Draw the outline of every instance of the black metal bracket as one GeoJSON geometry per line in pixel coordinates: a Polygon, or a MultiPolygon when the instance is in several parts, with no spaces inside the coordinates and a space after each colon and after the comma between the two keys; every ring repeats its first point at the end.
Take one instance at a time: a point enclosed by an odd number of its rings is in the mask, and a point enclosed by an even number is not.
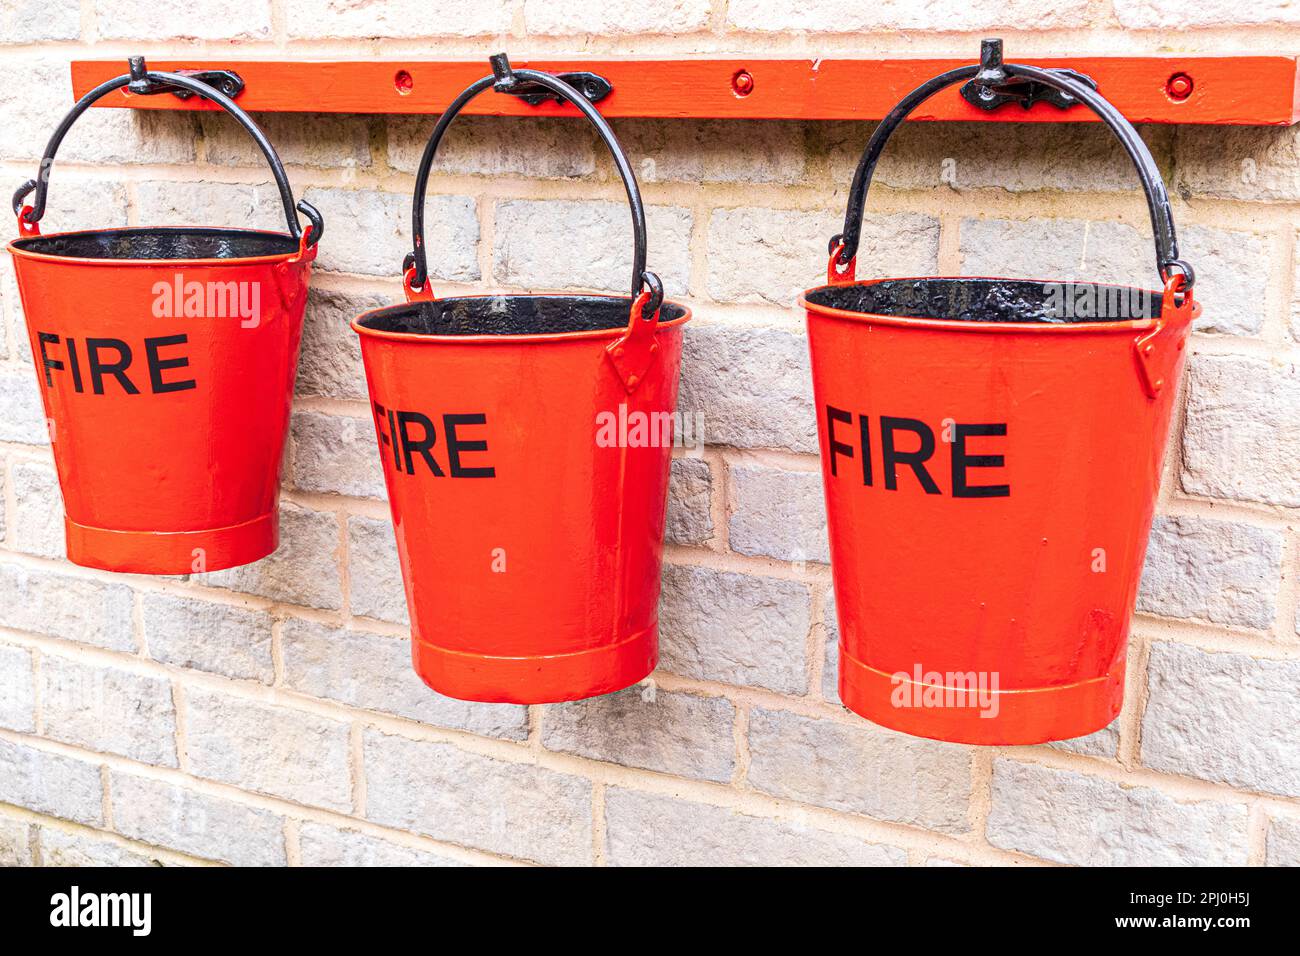
{"type": "MultiPolygon", "coordinates": [[[[987,39],[981,43],[981,64],[979,72],[959,89],[961,96],[968,102],[986,111],[993,111],[1008,103],[1018,103],[1026,110],[1040,102],[1048,103],[1060,109],[1069,109],[1081,102],[1066,91],[1053,88],[1039,82],[1019,77],[1008,76],[1003,66],[1002,39],[987,39]]],[[[1073,70],[1060,68],[1047,71],[1053,73],[1070,77],[1096,90],[1098,85],[1091,77],[1073,70]]]]}
{"type": "MultiPolygon", "coordinates": [[[[493,87],[496,92],[517,96],[529,105],[536,106],[549,100],[559,103],[565,102],[564,98],[536,83],[519,79],[513,72],[506,55],[502,53],[491,56],[490,60],[496,80],[493,87]]],[[[614,86],[605,78],[592,72],[570,72],[551,75],[573,87],[592,103],[600,102],[612,92],[614,86]]]]}
{"type": "MultiPolygon", "coordinates": [[[[131,80],[127,85],[129,92],[138,95],[153,95],[169,93],[182,100],[187,100],[197,94],[189,90],[148,77],[144,57],[134,56],[128,59],[131,80]]],[[[188,77],[212,87],[233,100],[245,89],[244,81],[236,72],[228,70],[176,70],[177,75],[188,77]]]]}

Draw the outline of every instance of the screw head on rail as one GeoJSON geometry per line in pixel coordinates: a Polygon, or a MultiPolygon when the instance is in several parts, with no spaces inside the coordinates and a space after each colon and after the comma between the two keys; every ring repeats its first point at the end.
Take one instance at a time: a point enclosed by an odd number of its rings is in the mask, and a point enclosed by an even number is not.
{"type": "Polygon", "coordinates": [[[744,97],[750,95],[754,88],[754,79],[751,73],[746,70],[740,70],[733,76],[732,81],[733,93],[738,97],[744,97]]]}
{"type": "Polygon", "coordinates": [[[409,72],[405,70],[399,70],[394,77],[394,85],[396,90],[399,95],[409,95],[413,89],[413,78],[409,72]]]}
{"type": "Polygon", "coordinates": [[[1180,72],[1171,76],[1166,83],[1166,94],[1175,101],[1185,101],[1191,94],[1194,88],[1193,80],[1188,74],[1180,72]]]}

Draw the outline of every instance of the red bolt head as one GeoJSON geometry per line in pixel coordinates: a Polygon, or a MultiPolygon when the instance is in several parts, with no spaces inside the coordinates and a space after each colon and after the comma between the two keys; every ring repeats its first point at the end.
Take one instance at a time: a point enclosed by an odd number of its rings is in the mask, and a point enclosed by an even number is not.
{"type": "Polygon", "coordinates": [[[735,74],[732,81],[733,91],[737,97],[742,97],[747,96],[754,90],[754,78],[747,70],[741,70],[735,74]]]}
{"type": "Polygon", "coordinates": [[[1166,85],[1167,95],[1172,99],[1180,101],[1185,100],[1190,96],[1194,88],[1192,78],[1185,73],[1176,73],[1169,78],[1166,85]]]}
{"type": "Polygon", "coordinates": [[[405,70],[400,70],[395,74],[394,81],[394,86],[399,95],[407,95],[413,91],[413,79],[410,73],[405,70]]]}

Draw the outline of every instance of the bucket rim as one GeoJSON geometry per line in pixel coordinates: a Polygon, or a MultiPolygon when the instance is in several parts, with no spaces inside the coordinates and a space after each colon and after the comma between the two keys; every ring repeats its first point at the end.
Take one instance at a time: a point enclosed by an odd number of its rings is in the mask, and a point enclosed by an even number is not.
{"type": "MultiPolygon", "coordinates": [[[[359,324],[369,316],[395,308],[406,308],[419,302],[405,302],[368,310],[350,321],[351,328],[363,338],[368,337],[393,341],[435,344],[473,344],[536,343],[599,339],[616,339],[627,333],[627,325],[615,326],[605,329],[572,332],[505,334],[431,334],[384,331],[365,327],[359,324]]],[[[431,301],[441,302],[517,297],[592,298],[631,302],[632,296],[606,293],[554,292],[514,292],[510,293],[479,293],[468,295],[449,296],[431,301]]],[[[658,322],[655,331],[679,327],[692,318],[691,308],[677,301],[665,298],[660,307],[671,305],[682,310],[682,315],[675,319],[658,322]]]]}
{"type": "Polygon", "coordinates": [[[287,233],[265,230],[236,227],[177,226],[126,226],[122,227],[76,230],[19,237],[8,242],[5,249],[14,257],[46,262],[87,266],[105,266],[119,268],[125,266],[150,267],[188,265],[208,267],[226,265],[272,264],[291,260],[300,256],[299,241],[287,233]],[[292,251],[269,255],[232,258],[104,258],[56,255],[28,250],[17,244],[27,241],[115,233],[172,233],[197,231],[205,233],[255,235],[287,240],[296,244],[292,251]]]}
{"type": "Polygon", "coordinates": [[[825,283],[808,289],[800,295],[799,304],[809,313],[840,320],[865,322],[909,328],[982,333],[1019,332],[1054,334],[1097,332],[1128,333],[1147,331],[1156,328],[1157,318],[1133,319],[1099,322],[1046,323],[1042,322],[984,322],[904,316],[894,316],[840,309],[809,302],[808,295],[826,289],[873,285],[885,282],[901,282],[935,280],[960,281],[997,281],[1053,284],[1065,281],[1111,288],[1138,289],[1160,300],[1164,292],[1142,289],[1136,286],[1078,280],[1053,280],[1030,278],[1013,279],[1003,276],[966,276],[932,275],[928,276],[888,276],[839,284],[825,283]]]}

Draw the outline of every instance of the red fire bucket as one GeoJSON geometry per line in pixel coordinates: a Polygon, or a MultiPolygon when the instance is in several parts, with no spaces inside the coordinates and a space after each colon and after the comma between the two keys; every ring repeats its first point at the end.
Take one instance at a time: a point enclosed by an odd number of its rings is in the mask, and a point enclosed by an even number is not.
{"type": "Polygon", "coordinates": [[[906,97],[874,133],[855,176],[843,234],[831,241],[830,284],[809,290],[805,297],[840,635],[840,696],[846,707],[878,724],[920,736],[973,744],[1024,744],[1081,736],[1110,724],[1121,708],[1126,646],[1190,324],[1199,309],[1192,301],[1193,270],[1179,259],[1171,211],[1157,168],[1135,129],[1087,84],[1055,71],[1007,64],[1004,75],[1062,90],[1094,109],[1122,141],[1141,174],[1155,229],[1162,292],[1077,283],[975,278],[893,278],[853,281],[864,199],[878,157],[890,135],[913,109],[940,89],[977,75],[974,65],[938,76],[906,97]]]}
{"type": "Polygon", "coordinates": [[[46,149],[40,182],[28,181],[13,196],[21,237],[10,244],[64,501],[68,558],[77,564],[117,571],[164,574],[212,571],[258,560],[277,547],[278,470],[286,432],[310,268],[324,222],[306,201],[296,206],[312,223],[301,230],[284,168],[260,129],[225,94],[189,76],[145,71],[143,61],[133,57],[131,73],[106,82],[83,97],[57,128],[46,149]],[[285,208],[289,234],[222,228],[128,228],[41,235],[37,224],[45,209],[49,167],[66,132],[91,103],[126,85],[136,92],[156,92],[161,85],[190,91],[224,108],[251,134],[271,165],[285,208]],[[35,190],[32,206],[22,203],[35,190]]]}
{"type": "Polygon", "coordinates": [[[472,84],[442,115],[422,156],[413,203],[414,250],[404,268],[408,303],[363,314],[352,325],[359,334],[411,621],[414,669],[433,690],[460,699],[525,704],[571,700],[619,690],[645,677],[657,663],[657,603],[674,414],[686,307],[662,301],[662,285],[646,268],[646,237],[643,204],[630,166],[607,123],[579,92],[550,74],[511,69],[503,56],[493,58],[494,74],[472,84]],[[429,288],[423,236],[423,208],[430,167],[446,128],[469,100],[493,86],[499,91],[546,90],[575,105],[596,127],[617,163],[631,206],[635,240],[632,296],[487,294],[434,300],[429,288]]]}

